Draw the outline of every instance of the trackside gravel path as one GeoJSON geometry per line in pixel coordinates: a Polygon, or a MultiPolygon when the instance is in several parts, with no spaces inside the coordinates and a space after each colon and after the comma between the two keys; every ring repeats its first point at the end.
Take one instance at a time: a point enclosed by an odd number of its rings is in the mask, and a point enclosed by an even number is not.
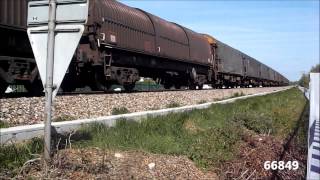
{"type": "MultiPolygon", "coordinates": [[[[70,120],[86,118],[91,118],[110,115],[114,108],[125,107],[131,112],[136,112],[149,110],[162,109],[168,107],[168,105],[175,103],[181,105],[179,106],[189,105],[218,100],[230,97],[237,93],[242,93],[245,95],[266,92],[270,92],[276,90],[283,89],[289,87],[271,87],[267,88],[251,88],[229,89],[220,89],[196,91],[176,91],[160,92],[138,93],[101,94],[97,95],[86,95],[64,96],[58,96],[54,102],[54,120],[70,120]]],[[[31,98],[22,98],[0,99],[0,121],[4,122],[12,126],[41,123],[43,119],[44,97],[33,97],[31,98]]]]}

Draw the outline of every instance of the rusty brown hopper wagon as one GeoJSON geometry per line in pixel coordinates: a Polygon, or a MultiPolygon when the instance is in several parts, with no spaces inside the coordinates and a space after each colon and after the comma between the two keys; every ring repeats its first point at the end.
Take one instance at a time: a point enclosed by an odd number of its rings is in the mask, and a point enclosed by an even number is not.
{"type": "MultiPolygon", "coordinates": [[[[210,84],[214,87],[231,86],[275,86],[288,84],[288,80],[271,68],[261,63],[255,59],[217,40],[209,35],[200,34],[181,25],[167,21],[157,16],[136,8],[132,8],[114,0],[89,0],[89,15],[85,30],[61,87],[63,91],[72,91],[79,87],[89,86],[94,90],[108,90],[112,84],[119,84],[129,91],[133,89],[136,81],[143,77],[151,77],[166,88],[186,86],[191,89],[202,88],[203,84],[210,84]]],[[[39,80],[33,57],[26,33],[26,20],[27,0],[0,0],[0,34],[2,42],[0,46],[0,95],[9,84],[24,84],[30,92],[40,91],[42,86],[39,80]]]]}

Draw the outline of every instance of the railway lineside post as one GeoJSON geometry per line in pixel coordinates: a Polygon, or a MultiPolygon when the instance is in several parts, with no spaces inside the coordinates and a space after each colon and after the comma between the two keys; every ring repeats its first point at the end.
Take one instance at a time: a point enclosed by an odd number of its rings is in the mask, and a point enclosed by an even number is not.
{"type": "Polygon", "coordinates": [[[320,121],[319,123],[320,112],[319,107],[320,109],[320,73],[310,73],[309,97],[310,107],[309,121],[308,140],[308,149],[307,170],[307,180],[316,180],[320,179],[320,121]]]}
{"type": "Polygon", "coordinates": [[[84,25],[87,21],[88,13],[89,0],[37,0],[28,2],[28,23],[27,21],[28,29],[28,35],[35,58],[39,72],[45,91],[46,96],[45,105],[44,149],[44,158],[47,163],[51,158],[51,133],[52,103],[56,95],[70,63],[76,48],[84,31],[84,25]]]}
{"type": "Polygon", "coordinates": [[[46,99],[45,106],[45,118],[44,139],[45,143],[44,150],[44,157],[46,161],[50,161],[51,147],[51,128],[52,106],[52,102],[53,82],[54,55],[55,35],[55,31],[56,9],[56,1],[54,0],[49,0],[49,10],[48,31],[48,40],[47,57],[46,72],[47,70],[46,77],[46,83],[44,84],[45,88],[45,94],[46,99]]]}

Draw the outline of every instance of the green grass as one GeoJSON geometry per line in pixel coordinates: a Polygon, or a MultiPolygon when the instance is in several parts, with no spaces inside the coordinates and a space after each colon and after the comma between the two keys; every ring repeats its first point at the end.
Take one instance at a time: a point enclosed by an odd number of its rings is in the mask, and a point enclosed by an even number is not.
{"type": "Polygon", "coordinates": [[[114,115],[125,114],[130,112],[127,108],[123,107],[119,107],[121,108],[113,108],[111,114],[114,115]]]}
{"type": "Polygon", "coordinates": [[[115,127],[108,128],[99,124],[92,125],[88,127],[84,127],[81,132],[86,134],[90,134],[92,140],[80,141],[76,143],[78,147],[96,146],[110,149],[129,150],[137,150],[155,153],[179,155],[185,155],[195,162],[199,166],[205,168],[217,165],[233,158],[240,141],[244,127],[259,133],[269,133],[275,136],[284,138],[292,131],[305,105],[306,101],[298,89],[291,89],[286,91],[264,96],[251,98],[244,100],[239,100],[231,104],[226,104],[214,105],[205,110],[196,110],[188,113],[170,114],[166,116],[151,118],[137,122],[123,120],[118,122],[115,127]]]}
{"type": "Polygon", "coordinates": [[[296,134],[295,138],[293,138],[293,145],[295,150],[299,152],[299,151],[305,152],[302,154],[306,154],[308,149],[308,135],[309,117],[309,112],[310,110],[309,105],[307,105],[304,112],[301,117],[300,122],[296,124],[296,128],[298,128],[296,134]]]}
{"type": "Polygon", "coordinates": [[[35,155],[38,154],[42,153],[43,149],[43,142],[40,138],[35,138],[25,143],[18,144],[0,145],[0,175],[5,172],[11,172],[11,174],[15,174],[18,167],[19,168],[20,167],[28,160],[35,158],[35,155]]]}
{"type": "Polygon", "coordinates": [[[6,122],[2,121],[0,121],[0,128],[8,128],[9,126],[10,125],[6,122]]]}
{"type": "Polygon", "coordinates": [[[231,119],[245,126],[245,127],[258,133],[269,133],[276,136],[283,138],[287,136],[293,129],[295,124],[299,119],[304,107],[306,104],[306,100],[301,92],[296,88],[294,88],[289,90],[265,96],[258,97],[252,98],[245,100],[240,100],[236,102],[238,108],[233,108],[231,119]]]}

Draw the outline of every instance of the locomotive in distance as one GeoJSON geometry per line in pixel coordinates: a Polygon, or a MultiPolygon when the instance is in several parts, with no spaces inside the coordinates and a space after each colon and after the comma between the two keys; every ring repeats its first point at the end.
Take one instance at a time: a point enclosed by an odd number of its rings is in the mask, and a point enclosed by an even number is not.
{"type": "MultiPolygon", "coordinates": [[[[283,86],[289,83],[288,79],[276,71],[251,57],[225,44],[206,34],[200,34],[178,24],[170,22],[137,8],[132,8],[114,0],[90,0],[88,21],[86,25],[86,29],[77,48],[61,87],[63,91],[69,92],[81,87],[90,86],[92,90],[107,90],[114,84],[123,85],[126,91],[131,91],[140,77],[150,77],[167,89],[172,87],[179,88],[186,85],[190,89],[202,89],[204,84],[210,84],[215,88],[226,86],[233,87],[237,86],[246,87],[251,86],[255,87],[262,86],[283,86]]],[[[0,94],[4,93],[9,84],[23,84],[28,91],[33,94],[41,93],[43,89],[26,32],[27,0],[0,0],[0,38],[2,42],[0,46],[0,94]]]]}

